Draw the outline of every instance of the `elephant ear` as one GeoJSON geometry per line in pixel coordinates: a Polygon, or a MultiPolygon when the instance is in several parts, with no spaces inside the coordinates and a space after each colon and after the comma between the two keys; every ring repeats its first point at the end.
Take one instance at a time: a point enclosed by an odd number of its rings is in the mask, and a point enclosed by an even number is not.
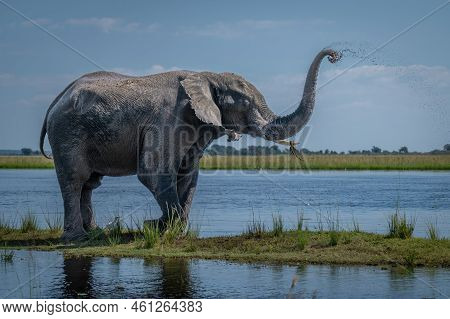
{"type": "Polygon", "coordinates": [[[211,91],[211,84],[207,77],[201,74],[197,73],[189,76],[185,79],[181,81],[181,83],[185,90],[190,100],[191,107],[194,111],[197,118],[203,122],[208,124],[212,124],[216,126],[222,126],[221,113],[219,108],[214,101],[211,91]]]}

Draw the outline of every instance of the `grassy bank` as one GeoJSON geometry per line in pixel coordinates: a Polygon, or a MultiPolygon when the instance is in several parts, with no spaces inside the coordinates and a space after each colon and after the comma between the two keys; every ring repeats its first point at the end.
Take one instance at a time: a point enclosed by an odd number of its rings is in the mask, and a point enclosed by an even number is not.
{"type": "Polygon", "coordinates": [[[0,168],[7,169],[43,169],[54,168],[53,161],[46,158],[42,156],[0,156],[0,168]]]}
{"type": "MultiPolygon", "coordinates": [[[[301,161],[295,157],[287,155],[261,156],[206,156],[202,158],[201,165],[201,169],[234,169],[249,170],[270,169],[274,170],[289,169],[295,170],[308,168],[314,170],[450,170],[450,155],[432,155],[428,154],[418,155],[408,155],[304,155],[305,161],[301,161]]],[[[41,156],[0,156],[0,168],[7,168],[11,169],[24,168],[53,168],[53,162],[41,156]]]]}
{"type": "Polygon", "coordinates": [[[450,267],[450,239],[440,239],[410,238],[404,239],[375,234],[352,231],[318,231],[294,230],[278,232],[274,230],[255,233],[246,233],[238,236],[201,238],[189,233],[182,236],[164,234],[160,236],[149,233],[122,233],[101,232],[91,236],[90,240],[80,244],[67,246],[59,242],[60,231],[36,230],[25,233],[19,230],[0,231],[0,246],[6,249],[21,248],[55,251],[60,251],[69,256],[137,257],[142,258],[156,257],[179,258],[193,258],[273,263],[296,263],[358,265],[403,265],[407,267],[421,266],[438,267],[450,267]]]}
{"type": "Polygon", "coordinates": [[[293,156],[286,155],[264,156],[206,156],[202,159],[201,166],[204,169],[240,169],[244,170],[251,169],[271,169],[275,170],[284,169],[303,169],[307,168],[313,170],[450,170],[450,155],[433,155],[426,154],[422,155],[304,155],[304,162],[293,156]]]}

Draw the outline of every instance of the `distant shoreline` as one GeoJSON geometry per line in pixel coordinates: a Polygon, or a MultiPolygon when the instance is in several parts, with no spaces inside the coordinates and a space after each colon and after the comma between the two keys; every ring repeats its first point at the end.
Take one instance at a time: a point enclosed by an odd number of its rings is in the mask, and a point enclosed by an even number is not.
{"type": "MultiPolygon", "coordinates": [[[[315,155],[304,154],[302,160],[294,156],[288,155],[224,156],[213,156],[207,155],[202,158],[200,168],[206,170],[304,170],[308,169],[313,170],[416,170],[423,171],[432,170],[445,171],[450,170],[450,154],[413,154],[391,155],[355,155],[351,154],[315,155]]],[[[0,169],[54,169],[53,161],[41,156],[0,156],[0,169]]]]}

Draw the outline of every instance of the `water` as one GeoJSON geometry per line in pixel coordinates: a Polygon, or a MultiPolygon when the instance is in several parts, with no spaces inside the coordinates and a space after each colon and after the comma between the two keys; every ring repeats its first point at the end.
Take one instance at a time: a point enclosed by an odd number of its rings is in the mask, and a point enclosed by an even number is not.
{"type": "MultiPolygon", "coordinates": [[[[281,214],[287,226],[294,226],[299,212],[304,212],[307,226],[311,229],[318,228],[320,218],[325,228],[328,217],[339,218],[340,226],[344,228],[352,228],[353,217],[359,223],[362,230],[372,232],[385,233],[387,229],[387,218],[398,206],[401,212],[416,220],[415,236],[426,236],[426,223],[437,222],[439,233],[444,236],[450,236],[450,172],[421,172],[325,171],[306,174],[301,173],[240,171],[202,171],[191,213],[191,221],[200,231],[200,236],[228,235],[242,233],[252,218],[261,219],[267,226],[271,226],[273,214],[281,214]]],[[[62,215],[63,205],[54,170],[0,170],[0,212],[5,218],[18,223],[21,216],[29,211],[37,215],[41,224],[45,226],[45,216],[62,215]]],[[[160,216],[159,208],[150,192],[137,180],[136,175],[118,178],[105,177],[102,186],[94,191],[93,199],[97,222],[103,226],[117,215],[123,216],[123,221],[130,225],[134,224],[132,217],[136,221],[160,216]]]]}
{"type": "MultiPolygon", "coordinates": [[[[205,260],[109,258],[64,258],[60,252],[16,251],[13,262],[0,262],[0,297],[15,298],[217,298],[441,298],[450,296],[450,269],[417,268],[408,271],[400,267],[339,266],[317,265],[267,265],[205,260]]],[[[358,221],[362,230],[382,233],[386,232],[387,216],[393,213],[397,204],[401,211],[417,220],[414,236],[426,236],[426,222],[437,222],[440,235],[450,236],[450,172],[314,172],[310,174],[294,173],[225,171],[201,173],[190,221],[199,227],[201,236],[241,233],[254,216],[271,226],[272,214],[281,214],[286,224],[293,226],[299,211],[303,211],[309,229],[318,228],[320,215],[326,228],[326,218],[338,215],[341,227],[351,228],[353,217],[358,221]]],[[[18,222],[21,215],[30,211],[37,215],[40,223],[45,224],[45,216],[62,216],[63,207],[54,170],[0,170],[0,212],[7,219],[18,222]]],[[[93,200],[98,224],[103,225],[119,214],[128,225],[132,216],[137,220],[159,216],[159,209],[151,194],[140,184],[135,176],[116,178],[105,178],[102,186],[94,192],[93,200]]]]}
{"type": "Polygon", "coordinates": [[[345,267],[341,266],[307,265],[291,266],[236,263],[221,261],[171,259],[167,260],[156,259],[150,260],[126,258],[121,259],[105,258],[65,258],[58,252],[42,252],[16,251],[13,263],[0,263],[0,297],[15,298],[444,298],[450,295],[450,270],[417,268],[411,271],[397,267],[387,268],[360,266],[345,267]]]}

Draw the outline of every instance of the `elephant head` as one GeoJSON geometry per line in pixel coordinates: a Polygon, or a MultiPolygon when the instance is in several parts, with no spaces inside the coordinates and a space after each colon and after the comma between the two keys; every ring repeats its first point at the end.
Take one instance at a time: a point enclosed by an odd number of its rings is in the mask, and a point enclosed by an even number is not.
{"type": "Polygon", "coordinates": [[[196,73],[189,76],[181,82],[190,100],[190,104],[198,118],[203,122],[225,130],[257,136],[275,142],[291,137],[300,131],[308,121],[314,109],[317,78],[320,65],[323,58],[327,56],[331,64],[339,60],[340,54],[332,49],[325,49],[317,54],[310,67],[307,76],[301,101],[297,109],[291,114],[284,116],[276,116],[267,105],[263,96],[256,87],[238,75],[231,73],[224,73],[220,74],[207,72],[196,73]]]}

